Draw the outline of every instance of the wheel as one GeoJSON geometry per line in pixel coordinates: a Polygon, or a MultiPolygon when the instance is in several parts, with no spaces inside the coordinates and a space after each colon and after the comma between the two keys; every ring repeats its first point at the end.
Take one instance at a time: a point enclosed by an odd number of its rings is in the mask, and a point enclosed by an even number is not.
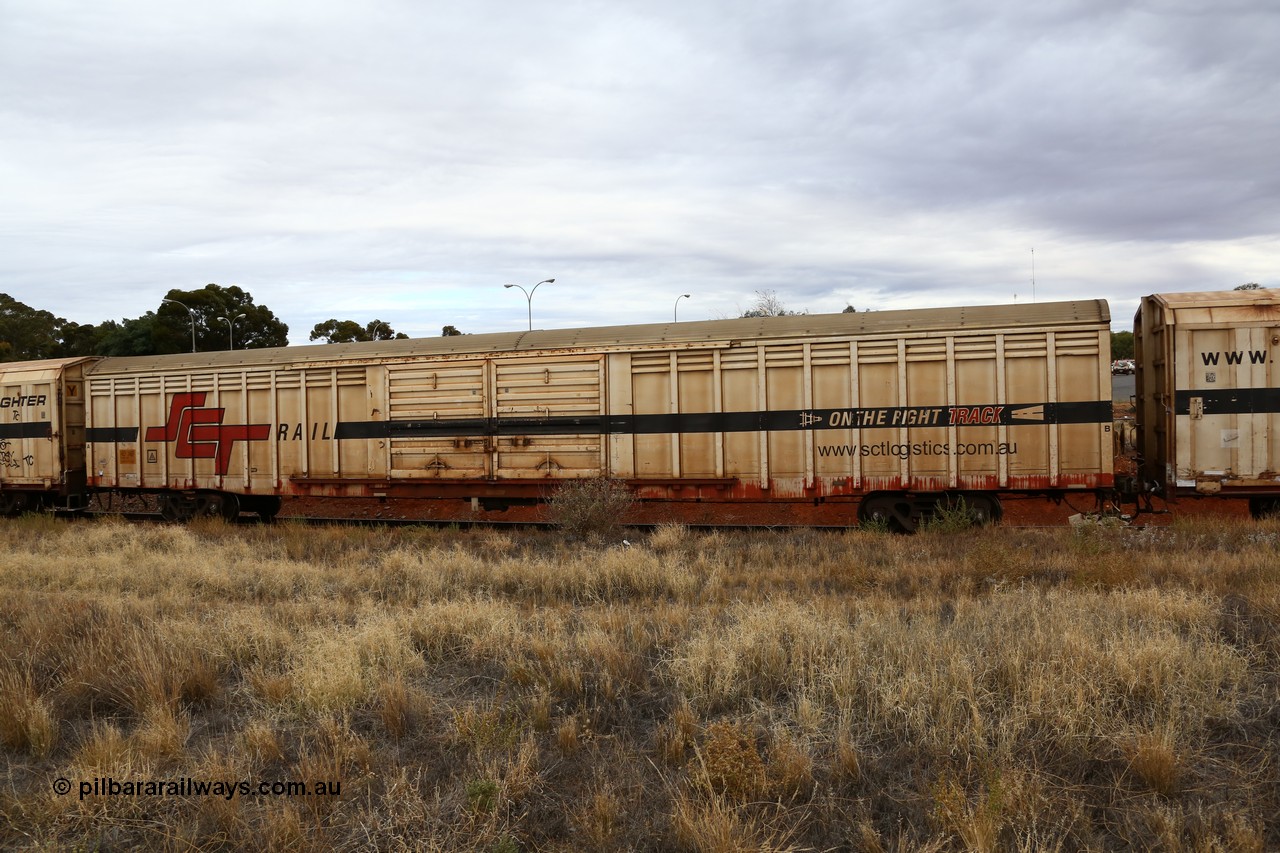
{"type": "Polygon", "coordinates": [[[183,523],[197,517],[214,517],[219,516],[229,521],[237,520],[240,512],[240,503],[237,496],[229,493],[209,492],[203,492],[192,495],[171,493],[162,495],[159,500],[159,506],[161,517],[170,522],[183,523]]]}
{"type": "Polygon", "coordinates": [[[918,529],[920,512],[916,502],[904,495],[884,492],[870,494],[860,502],[858,510],[859,523],[865,525],[887,525],[893,532],[912,533],[918,529]]]}
{"type": "Polygon", "coordinates": [[[246,504],[245,509],[250,512],[256,512],[264,523],[271,523],[282,509],[282,498],[275,496],[254,497],[252,502],[246,504]]]}
{"type": "Polygon", "coordinates": [[[2,491],[0,495],[0,516],[11,517],[20,515],[28,510],[31,506],[31,499],[28,493],[20,491],[2,491]]]}
{"type": "Polygon", "coordinates": [[[164,494],[159,497],[159,509],[161,517],[168,522],[180,523],[188,521],[195,515],[196,509],[194,497],[178,494],[164,494]]]}
{"type": "Polygon", "coordinates": [[[209,515],[219,515],[228,522],[235,522],[240,515],[241,505],[239,497],[231,493],[221,493],[213,496],[216,502],[216,506],[211,506],[209,515]]]}
{"type": "Polygon", "coordinates": [[[1280,499],[1267,497],[1255,497],[1249,499],[1250,514],[1255,519],[1260,519],[1274,518],[1280,514],[1280,499]]]}

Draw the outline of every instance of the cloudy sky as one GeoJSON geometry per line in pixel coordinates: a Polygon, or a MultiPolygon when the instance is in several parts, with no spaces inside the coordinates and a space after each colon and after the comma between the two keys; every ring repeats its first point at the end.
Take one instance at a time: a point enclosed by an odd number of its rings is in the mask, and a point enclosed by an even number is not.
{"type": "Polygon", "coordinates": [[[365,0],[354,2],[0,0],[0,292],[82,323],[136,316],[157,307],[167,289],[239,284],[289,324],[295,344],[324,318],[385,319],[412,335],[436,335],[445,323],[474,333],[524,328],[526,299],[501,285],[556,278],[533,298],[535,328],[669,320],[679,294],[681,320],[734,316],[769,289],[791,309],[896,308],[1025,301],[1036,300],[1107,297],[1122,329],[1142,293],[1280,283],[1280,6],[1273,0],[1072,0],[950,0],[893,2],[596,0],[365,0]]]}

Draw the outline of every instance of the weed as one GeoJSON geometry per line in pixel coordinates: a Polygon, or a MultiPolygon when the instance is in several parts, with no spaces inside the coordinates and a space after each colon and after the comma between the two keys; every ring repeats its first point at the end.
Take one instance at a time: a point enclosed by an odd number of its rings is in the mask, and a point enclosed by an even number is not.
{"type": "Polygon", "coordinates": [[[921,531],[943,534],[960,532],[981,526],[987,521],[974,507],[970,506],[962,495],[951,500],[941,500],[936,503],[932,512],[922,520],[920,527],[921,531]]]}
{"type": "Polygon", "coordinates": [[[1180,764],[1172,731],[1167,728],[1162,731],[1141,733],[1125,746],[1131,769],[1150,789],[1166,797],[1171,797],[1176,793],[1181,775],[1180,764]]]}
{"type": "Polygon", "coordinates": [[[499,789],[498,783],[490,779],[472,779],[466,783],[466,792],[468,808],[475,814],[486,814],[492,811],[496,805],[499,789]]]}
{"type": "Polygon", "coordinates": [[[991,783],[981,787],[975,801],[971,801],[960,781],[948,772],[935,786],[934,793],[936,817],[944,827],[962,840],[966,850],[982,852],[997,850],[1001,830],[1005,822],[1004,805],[1002,799],[1002,789],[998,775],[991,783]]]}
{"type": "Polygon", "coordinates": [[[895,532],[893,525],[890,519],[886,518],[872,518],[859,521],[857,528],[859,531],[875,535],[884,535],[895,532]]]}
{"type": "Polygon", "coordinates": [[[613,539],[621,539],[621,530],[635,503],[634,493],[619,480],[597,477],[566,481],[558,487],[548,504],[547,515],[570,539],[597,543],[613,539]]]}
{"type": "Polygon", "coordinates": [[[698,753],[704,781],[711,790],[734,801],[746,801],[763,791],[765,782],[765,767],[751,731],[742,723],[718,722],[710,725],[698,753]]]}
{"type": "Polygon", "coordinates": [[[57,742],[59,734],[57,722],[50,702],[36,693],[29,674],[22,674],[5,668],[0,670],[0,747],[26,753],[35,758],[44,758],[52,751],[57,742]]]}

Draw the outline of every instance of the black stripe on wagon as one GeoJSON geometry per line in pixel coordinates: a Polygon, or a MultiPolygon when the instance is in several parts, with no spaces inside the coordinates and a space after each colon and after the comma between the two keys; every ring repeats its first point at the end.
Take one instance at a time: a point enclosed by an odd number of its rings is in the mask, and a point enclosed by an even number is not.
{"type": "Polygon", "coordinates": [[[136,442],[138,433],[138,427],[119,427],[113,428],[97,427],[85,429],[85,441],[96,443],[127,443],[136,442]]]}
{"type": "Polygon", "coordinates": [[[1204,390],[1177,390],[1175,397],[1175,415],[1190,415],[1190,401],[1194,396],[1203,399],[1203,415],[1236,414],[1259,414],[1280,412],[1280,388],[1257,388],[1220,389],[1204,390]]]}
{"type": "Polygon", "coordinates": [[[782,431],[845,429],[884,429],[1010,425],[1111,423],[1112,415],[1111,401],[1072,402],[979,406],[931,406],[656,414],[527,418],[480,418],[339,422],[334,433],[337,440],[399,437],[432,437],[478,435],[651,434],[782,431]]]}
{"type": "Polygon", "coordinates": [[[52,436],[52,427],[49,421],[37,422],[0,423],[0,439],[46,438],[52,436]]]}

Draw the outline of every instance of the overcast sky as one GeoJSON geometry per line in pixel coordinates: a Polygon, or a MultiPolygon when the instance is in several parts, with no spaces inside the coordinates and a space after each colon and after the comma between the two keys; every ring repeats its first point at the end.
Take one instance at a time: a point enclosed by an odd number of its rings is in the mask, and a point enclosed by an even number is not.
{"type": "Polygon", "coordinates": [[[679,294],[681,320],[734,316],[769,289],[789,307],[815,312],[1031,301],[1038,300],[1107,297],[1118,329],[1125,328],[1143,293],[1280,284],[1280,12],[1276,0],[1128,2],[1117,0],[858,2],[431,0],[176,3],[171,0],[0,0],[0,292],[81,323],[138,316],[157,307],[167,289],[238,284],[287,323],[296,344],[322,319],[384,319],[411,335],[437,335],[446,323],[471,333],[525,328],[526,299],[501,285],[556,278],[533,297],[535,328],[668,321],[679,294]]]}

